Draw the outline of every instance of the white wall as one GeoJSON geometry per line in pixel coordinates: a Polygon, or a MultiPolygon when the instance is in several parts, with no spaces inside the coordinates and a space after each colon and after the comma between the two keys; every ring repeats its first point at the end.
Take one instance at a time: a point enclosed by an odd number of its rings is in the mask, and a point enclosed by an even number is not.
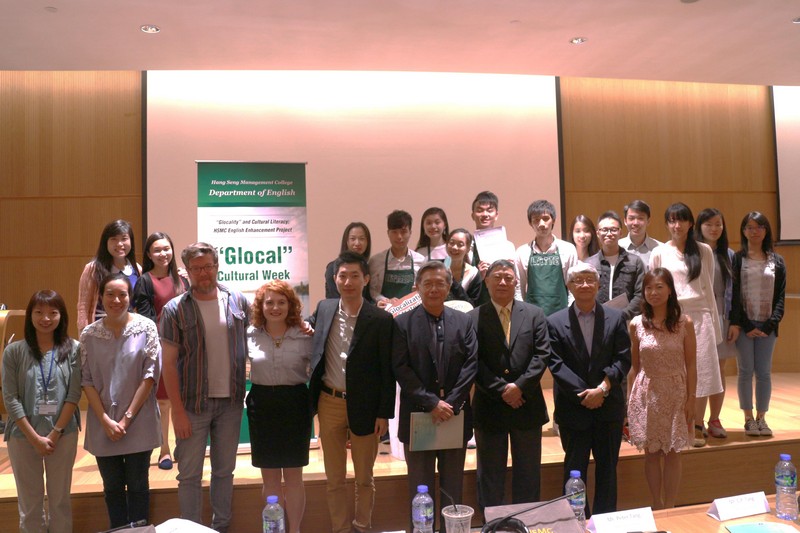
{"type": "Polygon", "coordinates": [[[416,245],[421,212],[433,205],[446,210],[451,227],[474,227],[469,215],[472,198],[481,190],[489,189],[500,197],[500,222],[507,227],[509,238],[517,244],[530,240],[532,232],[526,221],[526,208],[531,201],[543,197],[560,206],[555,81],[553,77],[473,74],[377,72],[148,71],[147,77],[147,230],[170,232],[178,250],[196,239],[196,160],[307,162],[308,218],[311,303],[324,297],[323,273],[325,265],[338,254],[342,230],[350,221],[361,220],[371,228],[374,253],[387,248],[385,216],[394,209],[406,209],[415,218],[411,245],[416,245]]]}

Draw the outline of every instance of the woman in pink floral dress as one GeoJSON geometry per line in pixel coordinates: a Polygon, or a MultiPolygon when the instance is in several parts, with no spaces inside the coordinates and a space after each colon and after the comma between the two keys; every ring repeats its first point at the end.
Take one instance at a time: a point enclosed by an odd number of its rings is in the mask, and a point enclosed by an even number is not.
{"type": "Polygon", "coordinates": [[[632,384],[628,408],[628,415],[631,443],[645,452],[645,474],[652,496],[654,509],[674,507],[681,476],[681,457],[679,452],[690,444],[690,429],[693,425],[696,378],[696,339],[691,319],[682,313],[670,272],[663,268],[655,268],[646,274],[643,283],[644,298],[642,315],[633,318],[629,327],[631,340],[632,370],[635,377],[632,384]]]}

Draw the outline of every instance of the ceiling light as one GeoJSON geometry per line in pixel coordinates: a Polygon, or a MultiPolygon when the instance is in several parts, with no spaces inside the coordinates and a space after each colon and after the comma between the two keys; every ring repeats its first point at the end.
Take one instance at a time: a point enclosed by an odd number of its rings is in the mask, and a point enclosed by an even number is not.
{"type": "Polygon", "coordinates": [[[58,12],[58,8],[53,6],[46,6],[48,7],[44,7],[44,10],[51,13],[55,13],[58,12]]]}
{"type": "Polygon", "coordinates": [[[575,37],[568,41],[572,44],[579,45],[585,43],[588,39],[584,37],[575,37]]]}
{"type": "Polygon", "coordinates": [[[686,4],[698,2],[700,0],[680,0],[682,4],[683,3],[687,3],[686,4]]]}
{"type": "Polygon", "coordinates": [[[800,17],[796,17],[798,18],[795,18],[791,21],[795,24],[800,24],[800,17]]]}
{"type": "Polygon", "coordinates": [[[145,24],[141,26],[140,25],[140,30],[145,33],[150,34],[155,34],[160,32],[161,31],[159,27],[153,24],[145,24]]]}

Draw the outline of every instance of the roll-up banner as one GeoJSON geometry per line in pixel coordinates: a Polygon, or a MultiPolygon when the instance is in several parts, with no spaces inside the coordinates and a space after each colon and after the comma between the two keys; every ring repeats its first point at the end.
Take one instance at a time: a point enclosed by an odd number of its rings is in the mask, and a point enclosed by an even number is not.
{"type": "Polygon", "coordinates": [[[214,246],[219,254],[218,283],[240,290],[252,301],[256,290],[265,283],[274,280],[283,280],[293,287],[303,303],[304,310],[309,310],[305,163],[236,162],[232,161],[198,161],[198,239],[214,246]]]}

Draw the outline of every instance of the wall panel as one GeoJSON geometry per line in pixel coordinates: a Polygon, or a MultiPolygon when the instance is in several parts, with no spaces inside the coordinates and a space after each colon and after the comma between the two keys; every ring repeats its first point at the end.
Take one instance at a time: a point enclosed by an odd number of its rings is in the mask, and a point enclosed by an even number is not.
{"type": "MultiPolygon", "coordinates": [[[[83,266],[95,252],[102,227],[110,220],[124,218],[132,222],[141,246],[142,183],[141,178],[141,75],[137,72],[20,72],[0,71],[0,180],[0,301],[13,308],[25,307],[32,292],[49,286],[64,295],[74,325],[78,280],[83,266]]],[[[71,334],[78,334],[73,324],[71,334]]]]}

